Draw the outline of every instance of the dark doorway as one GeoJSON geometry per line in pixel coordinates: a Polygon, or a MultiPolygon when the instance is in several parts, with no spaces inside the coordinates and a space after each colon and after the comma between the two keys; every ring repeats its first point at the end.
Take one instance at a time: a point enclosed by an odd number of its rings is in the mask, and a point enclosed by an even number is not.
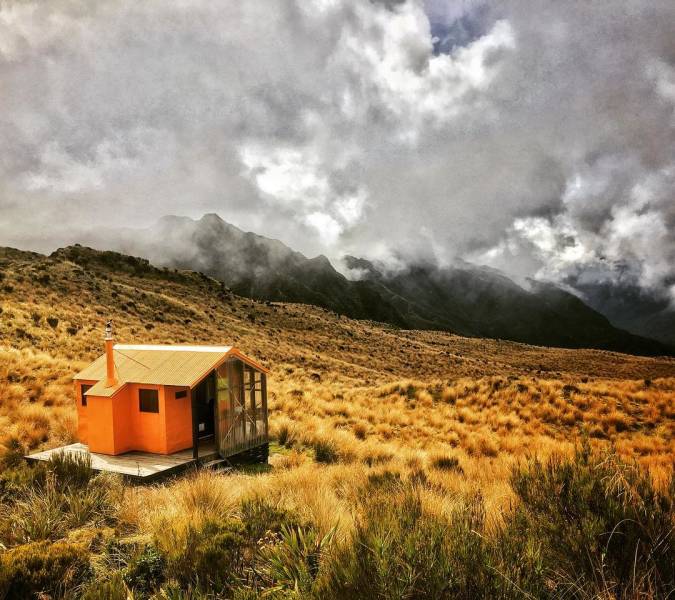
{"type": "Polygon", "coordinates": [[[214,422],[215,392],[213,382],[213,378],[209,376],[202,381],[196,388],[197,427],[198,437],[200,440],[205,438],[212,437],[215,431],[214,422]]]}

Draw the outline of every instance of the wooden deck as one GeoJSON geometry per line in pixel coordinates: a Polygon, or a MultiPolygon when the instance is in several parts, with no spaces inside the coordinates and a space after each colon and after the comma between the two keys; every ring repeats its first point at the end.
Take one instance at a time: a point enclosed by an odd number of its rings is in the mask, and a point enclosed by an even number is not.
{"type": "Polygon", "coordinates": [[[193,465],[218,458],[215,443],[200,443],[198,462],[193,459],[191,448],[168,455],[139,452],[130,452],[114,456],[94,453],[90,453],[86,445],[77,443],[36,453],[26,456],[27,460],[48,461],[54,454],[64,452],[70,454],[88,454],[91,458],[91,466],[93,470],[117,473],[134,480],[141,481],[150,481],[156,478],[177,473],[193,465]]]}

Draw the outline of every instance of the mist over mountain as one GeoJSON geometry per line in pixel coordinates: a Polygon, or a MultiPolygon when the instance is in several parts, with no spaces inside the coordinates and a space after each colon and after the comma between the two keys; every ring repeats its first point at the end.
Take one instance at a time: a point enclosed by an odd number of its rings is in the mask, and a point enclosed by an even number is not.
{"type": "Polygon", "coordinates": [[[199,271],[223,281],[235,293],[257,299],[314,304],[351,317],[379,321],[406,328],[446,330],[463,335],[507,339],[540,345],[602,348],[637,353],[656,354],[668,352],[663,345],[617,329],[606,317],[585,304],[577,297],[551,284],[530,280],[527,290],[497,270],[460,261],[446,267],[423,261],[392,270],[362,258],[345,256],[343,262],[347,272],[356,278],[349,279],[337,270],[325,256],[308,258],[279,241],[238,229],[212,213],[195,220],[186,217],[166,216],[151,228],[110,230],[103,236],[81,240],[86,244],[146,258],[156,265],[199,271]]]}
{"type": "Polygon", "coordinates": [[[658,340],[671,345],[675,345],[675,308],[668,297],[648,295],[637,285],[625,283],[624,284],[606,281],[602,282],[577,278],[569,278],[569,282],[582,296],[586,304],[605,315],[616,326],[639,335],[658,340]]]}
{"type": "Polygon", "coordinates": [[[0,244],[48,253],[108,227],[149,227],[161,215],[218,213],[240,227],[280,240],[307,256],[326,255],[334,264],[345,254],[391,262],[453,264],[456,257],[498,269],[524,286],[528,278],[563,283],[579,277],[589,284],[586,300],[618,324],[656,333],[668,327],[668,310],[653,323],[651,308],[629,323],[591,288],[608,284],[619,296],[626,278],[646,297],[675,302],[675,35],[675,4],[672,0],[593,2],[394,0],[187,2],[115,0],[106,3],[26,0],[1,6],[0,10],[0,244]]]}
{"type": "Polygon", "coordinates": [[[307,303],[325,307],[356,318],[377,320],[403,326],[407,323],[389,304],[383,304],[368,284],[350,281],[337,271],[326,257],[320,256],[309,259],[278,241],[239,229],[214,214],[209,214],[196,221],[186,217],[167,216],[159,220],[155,226],[142,230],[128,229],[110,230],[102,237],[84,238],[83,242],[99,249],[112,249],[125,253],[146,258],[156,265],[199,271],[225,282],[235,293],[257,299],[307,303]]]}

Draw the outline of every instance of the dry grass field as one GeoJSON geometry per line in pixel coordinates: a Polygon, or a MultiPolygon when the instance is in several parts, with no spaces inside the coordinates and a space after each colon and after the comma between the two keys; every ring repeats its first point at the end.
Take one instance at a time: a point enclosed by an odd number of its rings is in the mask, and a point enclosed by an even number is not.
{"type": "MultiPolygon", "coordinates": [[[[0,252],[0,441],[9,457],[30,450],[74,442],[76,425],[71,375],[102,352],[102,330],[105,319],[113,318],[118,340],[126,343],[180,343],[234,344],[272,369],[269,381],[271,426],[275,441],[269,469],[227,475],[206,472],[151,487],[118,487],[109,481],[116,516],[82,521],[42,536],[30,534],[24,527],[3,536],[3,544],[15,546],[38,540],[76,540],[96,557],[91,568],[102,579],[111,568],[100,540],[152,540],[164,560],[181,572],[176,548],[187,547],[200,527],[208,529],[213,519],[241,519],[263,498],[266,506],[310,524],[315,538],[299,541],[320,550],[328,538],[338,548],[364,534],[364,489],[387,477],[413,486],[422,514],[456,522],[456,514],[480,498],[485,536],[496,535],[522,496],[513,481],[514,465],[531,464],[534,457],[571,456],[584,444],[599,454],[610,449],[622,464],[641,466],[661,493],[668,488],[675,458],[675,359],[645,358],[590,350],[540,348],[499,340],[470,339],[439,332],[401,331],[374,323],[354,321],[315,307],[261,302],[234,296],[218,282],[197,274],[155,269],[138,260],[76,247],[49,258],[13,251],[0,252]]],[[[567,596],[551,583],[551,590],[560,597],[658,597],[652,582],[634,583],[634,594],[616,590],[609,582],[572,583],[567,596]]],[[[283,597],[328,596],[315,590],[316,572],[308,584],[300,573],[295,579],[268,556],[265,573],[280,569],[297,587],[271,586],[283,597]]],[[[34,517],[36,506],[9,504],[17,524],[34,517]]],[[[390,591],[379,597],[468,597],[390,591]]],[[[111,598],[116,585],[131,590],[128,577],[124,583],[109,581],[111,598]]],[[[511,595],[500,588],[502,597],[519,597],[514,583],[511,595]]],[[[391,496],[408,493],[398,488],[391,496]]]]}

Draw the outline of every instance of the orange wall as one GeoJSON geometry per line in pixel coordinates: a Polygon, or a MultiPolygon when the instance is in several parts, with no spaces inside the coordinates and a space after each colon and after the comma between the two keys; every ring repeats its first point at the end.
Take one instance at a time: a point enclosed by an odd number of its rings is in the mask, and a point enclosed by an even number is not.
{"type": "Polygon", "coordinates": [[[134,450],[158,453],[166,453],[166,432],[164,420],[165,411],[163,386],[128,384],[129,392],[129,418],[127,422],[131,426],[126,429],[122,423],[119,430],[128,429],[132,430],[134,450]],[[159,405],[159,413],[148,413],[139,411],[138,389],[158,389],[159,405]]]}
{"type": "Polygon", "coordinates": [[[124,385],[112,398],[112,425],[114,444],[114,454],[118,454],[136,449],[135,446],[135,433],[131,423],[132,412],[131,391],[128,385],[124,385]]]}
{"type": "Polygon", "coordinates": [[[93,385],[97,382],[94,380],[83,380],[81,381],[74,382],[75,396],[75,400],[78,418],[78,438],[82,443],[87,444],[87,407],[83,407],[81,401],[81,389],[82,385],[93,385]]]}
{"type": "Polygon", "coordinates": [[[134,450],[162,454],[166,454],[192,447],[192,423],[190,394],[183,398],[175,399],[175,392],[183,388],[147,385],[127,384],[121,388],[111,397],[89,396],[86,408],[78,404],[78,432],[81,442],[87,443],[92,452],[108,454],[118,454],[134,450]],[[140,412],[138,392],[141,389],[158,389],[159,413],[140,412]]]}
{"type": "Polygon", "coordinates": [[[115,454],[115,443],[112,424],[113,422],[113,407],[114,397],[108,397],[88,396],[88,405],[85,409],[87,413],[87,443],[91,451],[106,454],[115,454]]]}
{"type": "Polygon", "coordinates": [[[186,388],[168,387],[165,388],[165,413],[167,448],[167,453],[177,452],[177,451],[192,447],[192,416],[190,390],[186,388]],[[175,398],[175,393],[183,389],[187,390],[187,396],[183,398],[175,398]]]}

